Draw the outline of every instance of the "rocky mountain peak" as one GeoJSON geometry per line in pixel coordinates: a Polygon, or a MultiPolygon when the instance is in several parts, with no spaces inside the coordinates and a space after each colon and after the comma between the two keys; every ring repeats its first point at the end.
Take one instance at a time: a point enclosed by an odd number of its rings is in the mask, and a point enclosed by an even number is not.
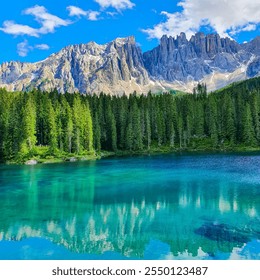
{"type": "Polygon", "coordinates": [[[84,93],[98,93],[102,91],[113,94],[131,93],[135,90],[140,92],[143,87],[149,83],[148,73],[144,67],[141,49],[136,45],[134,36],[124,38],[118,38],[109,43],[102,45],[92,42],[85,44],[67,46],[60,51],[53,54],[43,61],[36,63],[27,63],[21,64],[12,62],[0,65],[0,84],[10,90],[29,90],[35,86],[43,90],[49,90],[56,88],[61,92],[73,92],[78,91],[84,93]]]}
{"type": "Polygon", "coordinates": [[[35,87],[45,90],[56,88],[61,92],[66,92],[98,93],[102,91],[111,94],[120,94],[133,92],[162,91],[174,88],[182,90],[191,91],[198,81],[207,83],[209,89],[215,89],[235,81],[259,75],[260,71],[260,36],[249,42],[241,45],[229,38],[222,38],[217,34],[205,34],[199,31],[188,39],[184,32],[175,37],[163,35],[159,45],[150,51],[143,53],[133,37],[117,38],[109,43],[100,45],[93,41],[86,44],[72,45],[66,47],[42,61],[34,63],[6,62],[0,65],[0,87],[5,87],[9,90],[29,90],[35,87]]]}
{"type": "Polygon", "coordinates": [[[126,44],[130,44],[134,45],[136,44],[135,37],[133,36],[128,36],[130,37],[121,38],[117,38],[113,41],[111,41],[118,45],[122,45],[121,46],[126,44]]]}
{"type": "MultiPolygon", "coordinates": [[[[222,38],[217,34],[206,34],[199,32],[192,36],[188,41],[186,35],[182,33],[174,38],[166,36],[166,35],[161,38],[160,45],[152,50],[144,53],[144,64],[150,75],[155,79],[163,81],[172,82],[178,81],[186,84],[192,81],[201,81],[206,77],[212,75],[217,72],[222,73],[231,73],[243,65],[246,65],[252,55],[249,51],[233,40],[229,38],[222,38]]],[[[250,45],[252,51],[259,49],[257,40],[250,45]]]]}
{"type": "Polygon", "coordinates": [[[186,34],[183,32],[181,32],[179,36],[178,34],[176,41],[177,39],[178,45],[178,46],[182,46],[181,45],[187,44],[188,40],[187,41],[186,34]]]}
{"type": "Polygon", "coordinates": [[[260,55],[260,36],[258,36],[251,41],[247,43],[243,44],[243,47],[253,53],[257,55],[260,55]]]}

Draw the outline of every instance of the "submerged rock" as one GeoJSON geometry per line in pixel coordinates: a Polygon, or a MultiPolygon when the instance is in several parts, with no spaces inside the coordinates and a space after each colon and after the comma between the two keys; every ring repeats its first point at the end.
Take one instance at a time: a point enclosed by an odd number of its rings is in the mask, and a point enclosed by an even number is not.
{"type": "Polygon", "coordinates": [[[194,231],[196,232],[195,233],[199,235],[203,236],[211,240],[223,242],[227,241],[229,242],[242,244],[247,243],[250,239],[247,234],[247,233],[234,227],[224,224],[206,223],[194,231]]]}

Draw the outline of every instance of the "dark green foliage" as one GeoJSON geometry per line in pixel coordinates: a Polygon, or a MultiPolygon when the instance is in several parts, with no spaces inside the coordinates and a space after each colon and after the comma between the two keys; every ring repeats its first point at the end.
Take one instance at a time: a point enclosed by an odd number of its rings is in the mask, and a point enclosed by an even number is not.
{"type": "Polygon", "coordinates": [[[22,157],[26,155],[32,156],[34,152],[35,146],[37,142],[36,133],[36,106],[34,98],[33,93],[28,93],[30,94],[22,94],[24,95],[23,102],[24,100],[21,110],[21,119],[20,127],[22,128],[20,131],[19,152],[19,156],[22,157]]]}
{"type": "Polygon", "coordinates": [[[68,153],[82,154],[93,151],[93,136],[92,119],[87,99],[82,99],[80,95],[59,95],[56,91],[49,93],[35,91],[28,93],[9,93],[4,90],[0,90],[0,161],[13,160],[23,161],[38,155],[40,151],[44,150],[44,156],[52,156],[61,155],[63,152],[68,153]]]}
{"type": "Polygon", "coordinates": [[[198,83],[197,88],[196,86],[193,90],[193,94],[207,94],[207,88],[206,84],[202,83],[203,84],[198,83]]]}
{"type": "Polygon", "coordinates": [[[37,155],[39,149],[44,149],[49,156],[74,154],[79,155],[95,151],[99,153],[103,150],[118,152],[123,151],[134,152],[149,151],[159,149],[222,149],[240,147],[249,147],[258,148],[260,144],[260,77],[242,83],[238,83],[213,93],[207,94],[205,85],[198,85],[193,94],[174,95],[170,93],[155,95],[149,94],[139,96],[135,94],[128,96],[111,96],[103,94],[91,96],[65,94],[61,95],[56,91],[48,93],[35,90],[29,93],[9,93],[0,88],[0,161],[13,160],[24,160],[37,155]]]}
{"type": "Polygon", "coordinates": [[[244,143],[249,146],[252,145],[254,145],[255,146],[257,142],[256,140],[254,128],[253,123],[252,116],[249,104],[246,104],[243,113],[243,129],[242,138],[244,143]]]}

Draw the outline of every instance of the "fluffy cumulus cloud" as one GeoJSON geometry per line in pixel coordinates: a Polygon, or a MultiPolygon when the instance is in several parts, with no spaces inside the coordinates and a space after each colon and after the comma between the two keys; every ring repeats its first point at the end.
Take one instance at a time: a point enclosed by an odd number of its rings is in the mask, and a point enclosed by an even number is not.
{"type": "Polygon", "coordinates": [[[33,49],[31,46],[30,47],[27,40],[24,40],[24,41],[18,44],[17,47],[17,51],[18,55],[22,57],[25,57],[29,54],[27,53],[33,49]]]}
{"type": "Polygon", "coordinates": [[[32,15],[35,19],[40,25],[40,27],[38,28],[33,28],[27,25],[18,24],[13,21],[6,21],[3,23],[3,27],[0,28],[0,30],[8,34],[15,35],[26,35],[31,36],[38,37],[42,34],[52,33],[56,30],[55,29],[62,26],[66,26],[72,23],[71,21],[62,19],[52,14],[50,14],[44,6],[40,6],[36,5],[36,6],[26,9],[23,13],[26,15],[32,15]]]}
{"type": "Polygon", "coordinates": [[[131,9],[136,5],[130,0],[94,0],[103,8],[107,8],[112,7],[116,9],[117,10],[131,9]]]}
{"type": "Polygon", "coordinates": [[[36,49],[43,50],[48,50],[51,48],[46,44],[38,44],[37,45],[36,44],[34,48],[36,49]]]}
{"type": "Polygon", "coordinates": [[[99,19],[98,16],[99,18],[100,12],[94,11],[88,11],[87,18],[92,21],[95,21],[99,19]]]}
{"type": "Polygon", "coordinates": [[[67,9],[69,12],[69,16],[75,16],[79,17],[88,15],[87,14],[87,11],[85,11],[78,7],[74,6],[68,6],[67,9]]]}
{"type": "Polygon", "coordinates": [[[222,0],[183,0],[177,4],[183,9],[179,12],[171,13],[165,11],[161,12],[162,16],[166,19],[162,22],[149,29],[143,30],[151,38],[161,38],[163,34],[174,36],[178,35],[181,32],[185,32],[189,38],[195,32],[199,31],[202,26],[208,26],[210,27],[222,36],[232,36],[243,31],[250,31],[255,30],[260,22],[260,0],[238,0],[234,1],[222,0]]]}
{"type": "Polygon", "coordinates": [[[87,17],[88,20],[95,21],[99,19],[100,12],[96,11],[94,11],[90,10],[86,11],[78,7],[74,6],[68,6],[67,9],[69,12],[69,16],[73,17],[74,16],[81,18],[79,17],[83,17],[81,16],[87,17]]]}
{"type": "Polygon", "coordinates": [[[27,25],[18,24],[13,21],[4,21],[3,25],[4,26],[0,28],[0,30],[8,34],[15,35],[27,35],[37,37],[39,36],[38,31],[38,30],[27,25]]]}
{"type": "Polygon", "coordinates": [[[24,40],[24,41],[18,44],[17,45],[17,51],[18,55],[22,57],[26,57],[30,51],[33,51],[34,49],[43,50],[49,50],[50,47],[46,44],[38,44],[34,46],[29,45],[28,41],[26,40],[24,40]]]}
{"type": "Polygon", "coordinates": [[[52,14],[48,13],[47,9],[43,6],[40,6],[36,5],[35,7],[29,8],[24,11],[24,14],[29,15],[35,16],[35,20],[39,22],[41,26],[42,27],[38,29],[39,34],[43,34],[52,33],[54,32],[56,28],[63,26],[67,26],[72,23],[70,22],[72,21],[62,19],[52,14]]]}

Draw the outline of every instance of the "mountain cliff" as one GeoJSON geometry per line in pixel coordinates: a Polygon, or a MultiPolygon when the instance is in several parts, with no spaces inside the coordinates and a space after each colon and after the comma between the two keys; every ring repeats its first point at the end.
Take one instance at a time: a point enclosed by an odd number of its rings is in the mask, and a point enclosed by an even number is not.
{"type": "Polygon", "coordinates": [[[102,91],[109,93],[129,93],[135,90],[140,92],[150,81],[147,72],[144,68],[141,49],[136,45],[134,37],[129,37],[122,39],[117,39],[105,45],[99,45],[94,42],[66,47],[56,54],[53,54],[45,60],[37,63],[25,63],[15,62],[5,63],[0,66],[0,86],[5,87],[9,90],[28,90],[35,87],[45,90],[56,88],[61,92],[71,92],[78,91],[84,93],[98,93],[102,91]]]}
{"type": "Polygon", "coordinates": [[[229,38],[222,38],[217,34],[209,34],[197,33],[188,40],[183,32],[177,38],[162,36],[159,46],[150,51],[143,53],[136,43],[134,37],[118,38],[108,44],[99,45],[94,42],[66,47],[59,52],[52,55],[43,61],[35,63],[7,62],[0,65],[0,87],[5,87],[9,90],[20,90],[25,91],[36,87],[46,91],[56,88],[61,92],[67,92],[98,93],[102,91],[106,93],[117,94],[130,93],[134,91],[141,92],[175,89],[191,91],[198,81],[205,82],[211,91],[233,82],[260,75],[260,36],[248,43],[240,44],[229,38]]]}
{"type": "Polygon", "coordinates": [[[182,33],[176,38],[164,36],[161,38],[160,45],[152,50],[144,53],[144,64],[148,72],[152,78],[163,83],[167,82],[170,83],[180,82],[189,90],[196,81],[206,82],[210,89],[216,89],[229,83],[258,75],[260,68],[260,62],[259,58],[260,52],[260,36],[248,43],[244,44],[240,44],[228,38],[222,38],[217,34],[212,34],[206,35],[202,33],[197,33],[187,41],[186,34],[182,33]]]}

